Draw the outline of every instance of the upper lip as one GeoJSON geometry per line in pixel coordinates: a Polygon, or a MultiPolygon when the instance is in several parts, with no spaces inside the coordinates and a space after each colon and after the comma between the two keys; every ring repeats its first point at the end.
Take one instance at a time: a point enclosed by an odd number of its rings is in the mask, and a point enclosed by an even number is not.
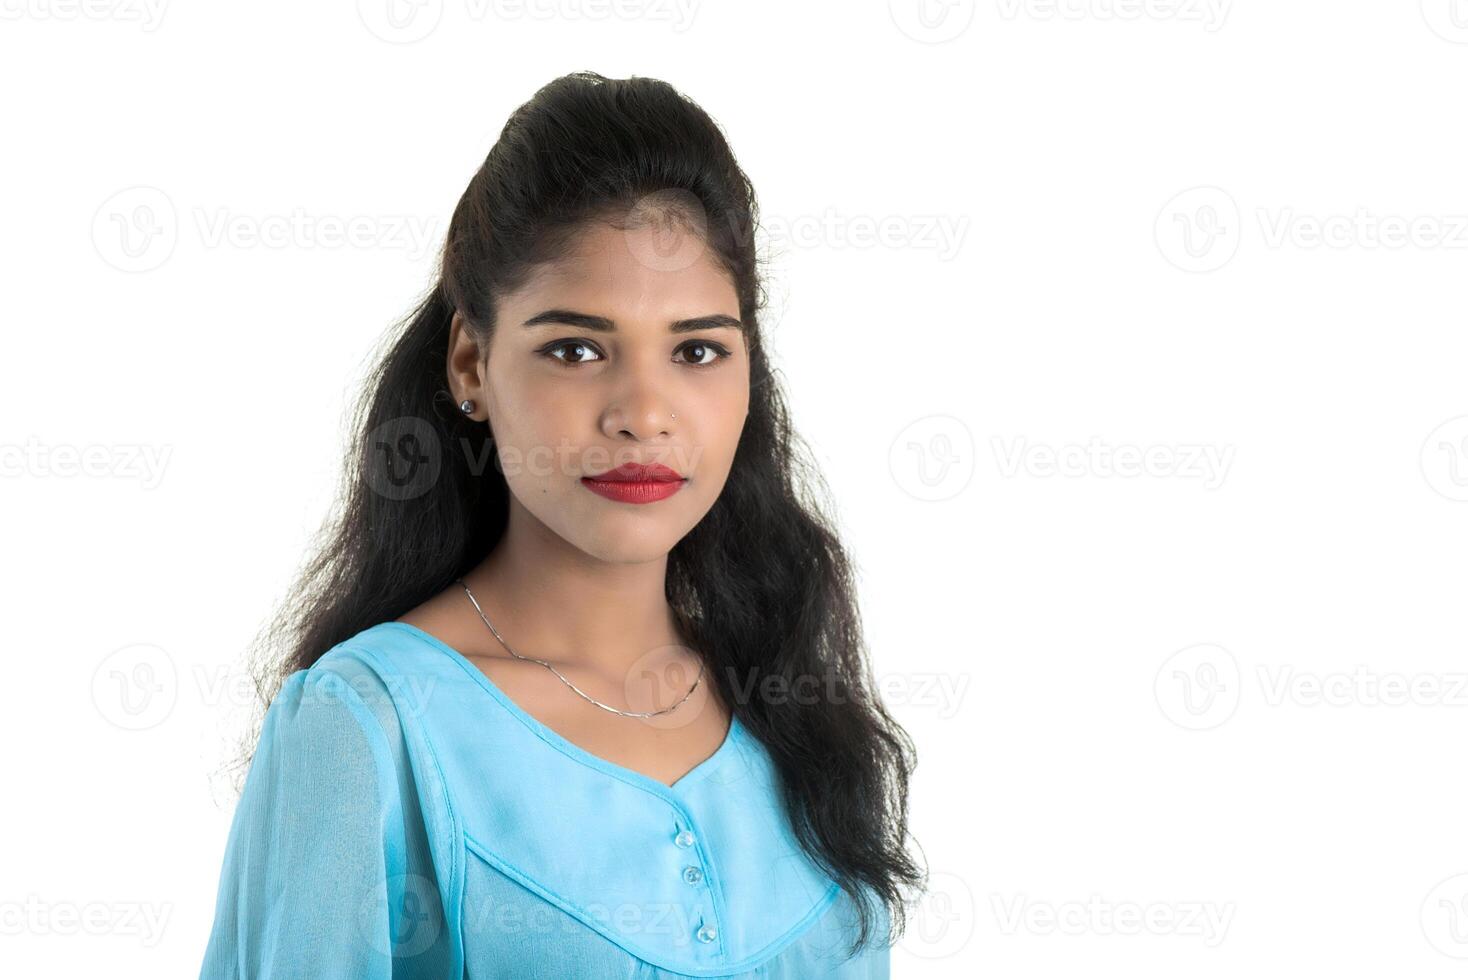
{"type": "Polygon", "coordinates": [[[599,474],[591,474],[586,478],[607,482],[675,482],[683,479],[682,475],[670,468],[658,463],[641,464],[630,462],[599,474]]]}

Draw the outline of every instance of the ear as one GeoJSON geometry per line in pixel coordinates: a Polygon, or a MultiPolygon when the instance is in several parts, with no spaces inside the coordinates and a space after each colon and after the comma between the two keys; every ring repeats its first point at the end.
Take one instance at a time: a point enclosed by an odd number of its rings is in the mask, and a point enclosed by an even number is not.
{"type": "Polygon", "coordinates": [[[446,379],[456,407],[467,399],[475,403],[473,411],[465,414],[466,418],[482,421],[487,419],[487,365],[476,336],[462,313],[455,310],[449,328],[446,368],[446,379]]]}

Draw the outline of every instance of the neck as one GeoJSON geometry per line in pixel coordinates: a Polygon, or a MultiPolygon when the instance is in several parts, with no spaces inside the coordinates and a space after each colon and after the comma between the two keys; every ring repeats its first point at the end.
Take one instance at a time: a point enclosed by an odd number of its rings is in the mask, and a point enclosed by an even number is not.
{"type": "MultiPolygon", "coordinates": [[[[645,562],[605,562],[576,549],[513,502],[506,532],[494,549],[463,578],[486,616],[517,655],[549,661],[558,667],[584,668],[613,677],[623,678],[633,666],[655,652],[659,661],[679,655],[678,649],[660,650],[683,643],[665,593],[667,553],[645,562]]],[[[467,596],[460,596],[468,615],[480,625],[489,640],[488,646],[509,655],[479,619],[467,596]]]]}

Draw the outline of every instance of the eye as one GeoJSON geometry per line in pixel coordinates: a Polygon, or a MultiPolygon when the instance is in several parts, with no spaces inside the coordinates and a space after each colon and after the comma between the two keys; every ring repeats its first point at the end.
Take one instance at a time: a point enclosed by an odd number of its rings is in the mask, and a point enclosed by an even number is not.
{"type": "Polygon", "coordinates": [[[677,350],[696,352],[694,366],[701,367],[708,367],[730,356],[730,352],[720,345],[706,341],[692,341],[677,350]],[[707,360],[703,360],[703,354],[711,353],[715,356],[707,360]]]}
{"type": "Polygon", "coordinates": [[[562,340],[541,349],[542,353],[566,365],[571,366],[602,358],[593,345],[577,340],[562,340]],[[576,356],[572,359],[558,356],[555,352],[559,350],[567,350],[575,352],[576,356]],[[587,354],[595,354],[595,357],[586,357],[587,354]]]}

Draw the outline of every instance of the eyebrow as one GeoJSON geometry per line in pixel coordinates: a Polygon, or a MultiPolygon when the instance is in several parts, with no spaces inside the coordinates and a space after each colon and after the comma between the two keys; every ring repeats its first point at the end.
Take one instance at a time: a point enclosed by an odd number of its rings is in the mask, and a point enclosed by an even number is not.
{"type": "MultiPolygon", "coordinates": [[[[550,309],[537,314],[524,321],[523,326],[528,328],[544,324],[561,324],[599,332],[615,332],[615,323],[609,318],[560,309],[550,309]]],[[[744,326],[739,319],[723,314],[714,314],[672,321],[669,325],[669,331],[674,334],[709,329],[729,328],[743,330],[744,326]]]]}

